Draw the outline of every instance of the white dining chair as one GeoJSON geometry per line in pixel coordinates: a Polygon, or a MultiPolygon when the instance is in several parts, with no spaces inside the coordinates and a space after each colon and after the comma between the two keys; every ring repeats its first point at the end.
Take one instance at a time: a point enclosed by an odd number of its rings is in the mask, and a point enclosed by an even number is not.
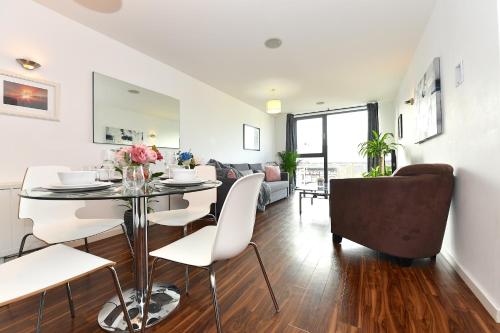
{"type": "Polygon", "coordinates": [[[115,263],[111,261],[78,250],[62,244],[57,244],[12,260],[0,265],[0,307],[16,302],[35,295],[40,294],[37,324],[35,332],[40,333],[46,293],[51,289],[65,285],[67,292],[71,317],[74,318],[75,312],[69,282],[102,269],[108,269],[111,273],[127,326],[123,328],[131,333],[134,332],[125,304],[119,280],[114,267],[115,263]]]}
{"type": "MultiPolygon", "coordinates": [[[[217,326],[217,332],[222,333],[220,308],[218,302],[214,267],[214,263],[232,258],[240,254],[249,246],[253,247],[257,257],[276,311],[279,312],[279,307],[266,272],[256,244],[251,242],[255,221],[257,199],[261,184],[264,178],[264,174],[252,174],[237,180],[231,188],[222,209],[216,226],[207,226],[185,237],[150,253],[154,257],[148,286],[152,286],[156,264],[160,259],[207,269],[209,273],[212,298],[217,326]]],[[[151,289],[150,287],[146,301],[146,310],[151,302],[151,289]]],[[[143,322],[148,322],[146,317],[143,322]]],[[[146,325],[143,325],[144,333],[146,325]]]]}
{"type": "MultiPolygon", "coordinates": [[[[55,244],[84,239],[86,251],[89,252],[89,250],[87,238],[110,230],[120,225],[126,237],[127,235],[126,230],[122,219],[83,219],[76,217],[76,211],[86,206],[84,201],[70,200],[66,201],[48,200],[37,200],[21,198],[19,206],[19,213],[18,215],[20,219],[30,219],[33,224],[33,232],[25,235],[22,239],[19,251],[19,257],[23,255],[24,247],[27,238],[32,235],[48,244],[55,244]]],[[[63,171],[70,171],[69,167],[61,166],[35,166],[27,169],[21,189],[25,190],[59,183],[57,173],[63,171]]],[[[127,236],[126,238],[131,252],[133,253],[127,236]]]]}
{"type": "MultiPolygon", "coordinates": [[[[217,194],[216,189],[209,189],[209,190],[187,193],[183,195],[183,199],[189,202],[187,208],[164,211],[154,212],[148,215],[148,221],[165,226],[174,226],[183,227],[183,235],[186,236],[188,232],[188,226],[189,224],[207,216],[213,219],[215,223],[217,222],[216,215],[211,213],[211,207],[213,203],[215,207],[217,199],[217,194]]],[[[216,171],[214,166],[206,165],[195,166],[197,178],[204,180],[216,180],[216,171]]],[[[189,291],[189,269],[186,265],[185,271],[186,295],[189,291]]]]}

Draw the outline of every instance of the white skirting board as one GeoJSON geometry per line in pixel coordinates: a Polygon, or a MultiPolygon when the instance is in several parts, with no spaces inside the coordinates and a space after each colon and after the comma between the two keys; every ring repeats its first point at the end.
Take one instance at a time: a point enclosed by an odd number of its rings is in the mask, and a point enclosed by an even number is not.
{"type": "Polygon", "coordinates": [[[456,261],[455,257],[448,252],[449,251],[442,250],[441,253],[443,256],[458,274],[484,307],[497,323],[500,323],[500,307],[496,305],[492,302],[490,298],[474,280],[466,270],[462,268],[460,264],[456,261]]]}

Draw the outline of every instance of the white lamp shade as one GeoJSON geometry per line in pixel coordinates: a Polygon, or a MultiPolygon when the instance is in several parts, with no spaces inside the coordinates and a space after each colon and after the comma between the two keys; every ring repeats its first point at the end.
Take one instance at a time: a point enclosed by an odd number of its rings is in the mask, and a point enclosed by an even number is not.
{"type": "Polygon", "coordinates": [[[267,113],[272,114],[276,114],[281,112],[281,100],[268,100],[266,104],[267,113]]]}

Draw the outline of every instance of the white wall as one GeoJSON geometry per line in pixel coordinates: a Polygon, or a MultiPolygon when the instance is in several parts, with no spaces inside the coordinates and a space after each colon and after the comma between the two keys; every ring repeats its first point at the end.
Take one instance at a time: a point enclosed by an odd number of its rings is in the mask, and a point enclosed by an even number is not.
{"type": "Polygon", "coordinates": [[[397,131],[394,131],[394,123],[395,119],[394,114],[394,105],[393,101],[378,101],[379,107],[378,113],[379,115],[379,132],[388,133],[393,133],[397,137],[397,131]]]}
{"type": "Polygon", "coordinates": [[[500,176],[498,169],[500,162],[500,63],[497,0],[470,1],[438,0],[408,71],[402,83],[395,106],[398,114],[403,113],[404,131],[404,152],[399,153],[402,164],[419,163],[447,163],[455,167],[456,187],[442,252],[457,265],[457,270],[493,316],[500,322],[500,176]],[[413,90],[434,57],[441,57],[442,97],[444,134],[421,144],[415,144],[415,108],[404,105],[404,101],[413,96],[413,90]],[[454,67],[463,59],[465,71],[465,82],[460,86],[455,88],[454,67]]]}
{"type": "Polygon", "coordinates": [[[181,148],[191,149],[194,154],[205,159],[213,158],[233,162],[262,162],[275,160],[274,133],[274,118],[177,70],[62,16],[34,2],[27,0],[3,0],[0,4],[0,27],[1,33],[0,54],[0,69],[60,83],[61,87],[60,109],[61,122],[54,122],[0,115],[0,140],[3,144],[0,160],[0,182],[21,180],[27,166],[45,164],[63,164],[78,168],[87,165],[97,165],[102,159],[102,150],[110,146],[92,144],[92,70],[180,99],[181,105],[181,148]],[[261,128],[261,152],[243,151],[242,146],[242,126],[243,122],[261,128]],[[24,71],[14,60],[20,57],[29,57],[41,63],[43,67],[33,72],[24,71]]]}

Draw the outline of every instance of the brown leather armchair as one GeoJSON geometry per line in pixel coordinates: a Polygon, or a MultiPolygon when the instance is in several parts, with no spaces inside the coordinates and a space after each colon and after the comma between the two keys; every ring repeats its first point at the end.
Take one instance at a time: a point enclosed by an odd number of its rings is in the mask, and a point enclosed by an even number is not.
{"type": "Polygon", "coordinates": [[[343,237],[373,249],[399,258],[402,265],[409,266],[414,258],[435,257],[440,251],[444,234],[453,192],[454,179],[452,166],[444,164],[418,164],[404,167],[398,170],[390,177],[342,179],[330,179],[330,207],[331,229],[334,243],[340,243],[343,237]]]}

